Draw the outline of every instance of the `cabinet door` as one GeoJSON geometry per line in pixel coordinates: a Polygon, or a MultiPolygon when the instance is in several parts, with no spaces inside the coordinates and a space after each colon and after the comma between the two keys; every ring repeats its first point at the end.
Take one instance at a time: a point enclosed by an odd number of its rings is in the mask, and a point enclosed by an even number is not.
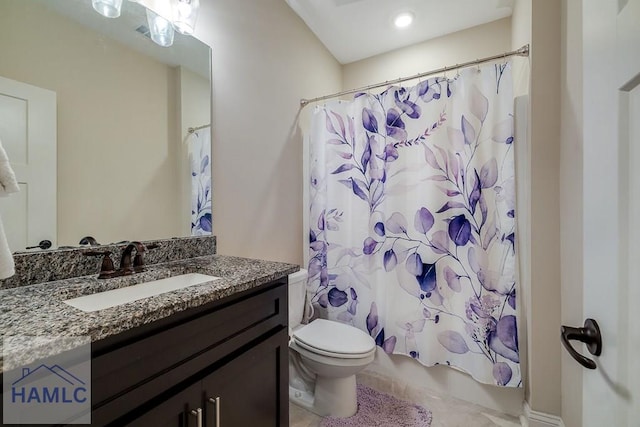
{"type": "Polygon", "coordinates": [[[210,427],[285,427],[289,426],[288,411],[288,337],[286,328],[237,356],[203,379],[203,390],[205,394],[205,426],[210,427]],[[216,410],[219,411],[219,424],[216,426],[216,410]],[[212,403],[219,397],[219,407],[212,403]]]}
{"type": "MultiPolygon", "coordinates": [[[[123,420],[117,421],[112,425],[123,426],[121,425],[140,427],[198,427],[197,416],[191,413],[193,411],[202,410],[201,405],[202,398],[201,389],[201,383],[198,382],[193,385],[181,391],[158,403],[149,409],[145,408],[139,408],[142,415],[128,422],[123,420]]],[[[203,417],[204,413],[199,416],[203,417]]]]}

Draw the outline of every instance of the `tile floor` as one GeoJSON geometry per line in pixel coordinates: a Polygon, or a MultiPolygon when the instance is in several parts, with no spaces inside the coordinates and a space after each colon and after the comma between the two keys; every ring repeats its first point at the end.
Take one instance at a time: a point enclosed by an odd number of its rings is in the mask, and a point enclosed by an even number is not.
{"type": "MultiPolygon", "coordinates": [[[[520,422],[516,418],[476,405],[461,400],[440,396],[432,391],[398,383],[391,381],[387,378],[368,373],[358,376],[358,382],[378,390],[421,405],[432,411],[433,417],[432,427],[521,427],[520,422]]],[[[290,403],[290,427],[317,427],[322,418],[290,403]]]]}

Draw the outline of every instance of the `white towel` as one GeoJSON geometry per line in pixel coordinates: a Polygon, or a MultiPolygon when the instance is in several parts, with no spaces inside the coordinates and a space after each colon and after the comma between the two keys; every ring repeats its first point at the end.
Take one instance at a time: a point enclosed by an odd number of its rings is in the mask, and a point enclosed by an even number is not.
{"type": "MultiPolygon", "coordinates": [[[[20,191],[14,172],[10,165],[8,157],[0,140],[0,197],[5,197],[9,195],[20,191]]],[[[0,218],[0,280],[8,278],[15,274],[15,269],[13,256],[9,247],[1,220],[0,218]]]]}
{"type": "Polygon", "coordinates": [[[5,197],[12,193],[19,192],[20,190],[16,179],[15,174],[10,165],[8,157],[2,145],[2,143],[0,140],[0,197],[5,197]]]}
{"type": "Polygon", "coordinates": [[[13,257],[6,238],[1,218],[0,219],[0,280],[8,278],[15,274],[14,261],[13,257]]]}

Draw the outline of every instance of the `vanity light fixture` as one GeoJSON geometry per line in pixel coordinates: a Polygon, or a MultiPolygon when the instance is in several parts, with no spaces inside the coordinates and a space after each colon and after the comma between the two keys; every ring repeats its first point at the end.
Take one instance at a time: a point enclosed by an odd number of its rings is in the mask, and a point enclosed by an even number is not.
{"type": "Polygon", "coordinates": [[[157,44],[164,47],[168,47],[172,45],[174,40],[174,30],[171,22],[153,11],[147,8],[146,13],[151,39],[157,44]]]}
{"type": "Polygon", "coordinates": [[[188,35],[192,35],[194,31],[199,9],[199,0],[171,0],[172,4],[173,18],[172,22],[174,29],[182,34],[188,35]]]}
{"type": "Polygon", "coordinates": [[[394,24],[397,28],[406,28],[411,25],[414,19],[414,14],[411,12],[402,12],[398,14],[397,14],[393,20],[394,24]]]}
{"type": "Polygon", "coordinates": [[[121,13],[121,9],[123,0],[92,0],[92,5],[95,11],[108,18],[118,18],[121,13]]]}
{"type": "MultiPolygon", "coordinates": [[[[135,3],[139,3],[146,7],[147,22],[152,40],[157,44],[164,47],[170,47],[173,43],[175,34],[174,30],[186,35],[193,35],[200,5],[200,0],[128,0],[135,3]]],[[[92,0],[93,7],[97,12],[106,17],[112,18],[116,18],[120,16],[123,0],[92,0]]]]}

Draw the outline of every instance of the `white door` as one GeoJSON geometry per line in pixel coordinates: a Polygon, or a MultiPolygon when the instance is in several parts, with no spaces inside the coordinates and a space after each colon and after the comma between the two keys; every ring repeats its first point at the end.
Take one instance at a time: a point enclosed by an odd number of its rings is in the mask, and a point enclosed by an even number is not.
{"type": "Polygon", "coordinates": [[[21,191],[4,198],[0,198],[0,217],[3,223],[10,249],[14,252],[23,250],[28,246],[35,246],[42,240],[50,240],[55,247],[57,242],[56,229],[56,166],[57,162],[56,147],[56,93],[51,91],[5,78],[0,77],[0,140],[7,153],[12,167],[16,175],[21,191]]]}
{"type": "Polygon", "coordinates": [[[640,0],[583,0],[583,82],[584,114],[583,118],[584,158],[583,194],[584,204],[584,316],[598,321],[601,330],[603,344],[601,357],[590,356],[584,348],[575,347],[597,362],[597,370],[583,370],[583,427],[640,427],[640,60],[640,0]]]}

